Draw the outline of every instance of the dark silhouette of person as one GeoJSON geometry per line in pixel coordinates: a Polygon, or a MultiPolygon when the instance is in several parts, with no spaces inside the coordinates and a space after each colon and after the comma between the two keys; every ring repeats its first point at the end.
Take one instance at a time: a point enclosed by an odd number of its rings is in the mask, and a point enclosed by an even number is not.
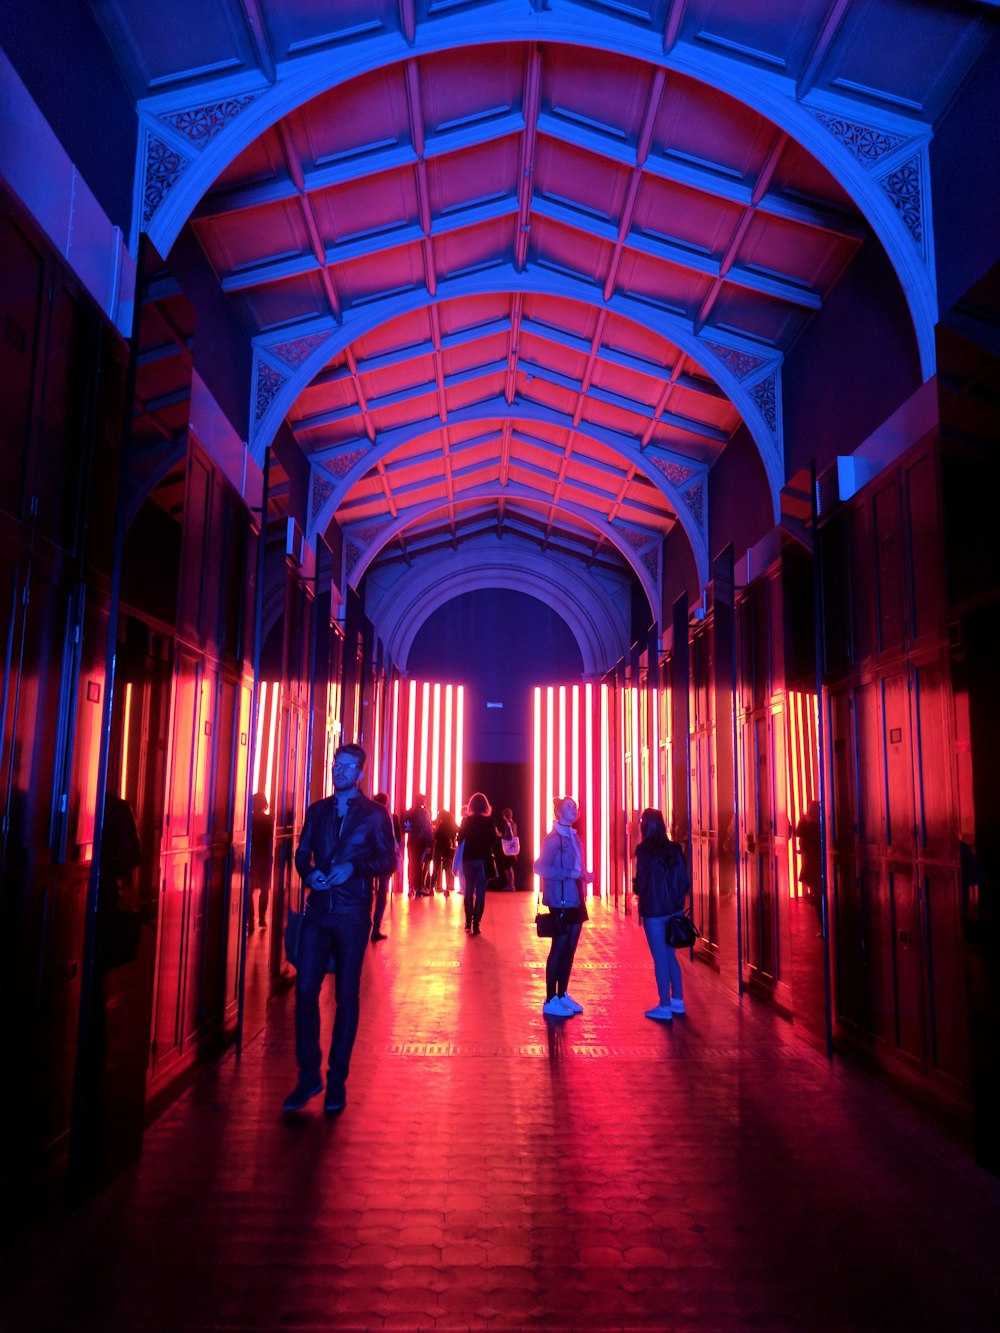
{"type": "Polygon", "coordinates": [[[423,793],[418,793],[414,801],[414,805],[404,813],[403,827],[408,839],[409,875],[409,890],[411,895],[430,896],[429,880],[433,843],[432,825],[426,797],[423,793]]]}
{"type": "Polygon", "coordinates": [[[130,805],[125,799],[108,793],[105,802],[101,848],[98,902],[96,924],[97,938],[96,961],[99,970],[106,971],[132,961],[136,955],[139,940],[140,922],[137,913],[124,917],[121,912],[123,891],[141,860],[141,846],[135,819],[130,805]]]}
{"type": "Polygon", "coordinates": [[[817,913],[822,934],[822,873],[820,807],[818,800],[812,800],[796,827],[796,835],[799,839],[800,861],[799,881],[805,886],[806,896],[817,913]]]}
{"type": "MultiPolygon", "coordinates": [[[[370,938],[373,944],[389,938],[380,930],[387,902],[391,875],[398,870],[400,855],[399,840],[400,836],[398,816],[390,814],[393,832],[395,864],[393,871],[378,875],[376,882],[374,908],[370,938]]],[[[389,795],[384,792],[379,792],[372,798],[388,812],[389,806],[389,795]]]]}
{"type": "Polygon", "coordinates": [[[440,810],[433,826],[433,855],[432,888],[448,895],[454,887],[455,881],[453,866],[458,826],[450,810],[440,810]]]}
{"type": "Polygon", "coordinates": [[[389,811],[360,791],[367,756],[362,746],[351,743],[337,747],[332,765],[334,794],[308,806],[294,863],[308,890],[299,942],[296,988],[296,1051],[299,1079],[282,1106],[284,1111],[298,1111],[322,1091],[319,998],[330,955],[334,958],[336,1010],[329,1056],[324,1110],[331,1115],[344,1110],[350,1057],[359,1024],[361,972],[371,932],[374,880],[395,868],[395,845],[389,811]]]}
{"type": "Polygon", "coordinates": [[[256,890],[259,894],[257,919],[260,927],[265,928],[272,872],[274,827],[265,792],[259,791],[254,793],[252,800],[251,831],[250,896],[248,910],[247,930],[252,931],[254,927],[253,895],[256,890]]]}
{"type": "Polygon", "coordinates": [[[495,864],[494,851],[500,835],[493,819],[490,803],[482,792],[476,792],[468,800],[468,812],[463,819],[457,835],[458,845],[462,847],[462,874],[465,905],[465,930],[474,935],[480,934],[485,905],[487,883],[495,864]]]}
{"type": "MultiPolygon", "coordinates": [[[[141,846],[135,819],[128,801],[109,793],[105,800],[98,886],[98,902],[95,923],[95,961],[91,991],[91,1028],[87,1053],[89,1116],[96,1116],[102,1076],[107,1057],[108,1018],[105,979],[108,972],[131,963],[136,959],[141,938],[142,920],[140,913],[122,902],[129,887],[132,874],[141,862],[141,846]]],[[[95,1127],[92,1120],[88,1125],[88,1133],[95,1127]]]]}
{"type": "Polygon", "coordinates": [[[683,911],[690,885],[683,849],[679,844],[669,839],[662,814],[655,807],[642,811],[640,822],[641,840],[635,849],[636,873],[633,887],[638,899],[639,915],[653,962],[658,994],[658,1004],[645,1012],[645,1018],[671,1022],[675,1013],[685,1013],[682,974],[676,951],[666,940],[667,917],[683,911]]]}

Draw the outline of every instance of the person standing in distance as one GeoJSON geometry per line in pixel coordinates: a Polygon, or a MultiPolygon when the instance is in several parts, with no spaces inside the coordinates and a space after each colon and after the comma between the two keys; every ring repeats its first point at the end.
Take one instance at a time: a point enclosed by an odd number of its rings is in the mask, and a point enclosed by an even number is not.
{"type": "Polygon", "coordinates": [[[283,1111],[298,1111],[322,1091],[319,998],[329,956],[334,957],[336,1011],[329,1057],[324,1110],[333,1115],[346,1107],[346,1079],[359,1021],[360,977],[372,926],[373,880],[394,870],[396,862],[392,824],[387,810],[363,794],[359,788],[367,757],[361,745],[347,744],[336,749],[332,769],[334,795],[309,805],[295,856],[295,866],[309,890],[300,937],[296,993],[296,1053],[299,1070],[298,1082],[283,1104],[283,1111]]]}

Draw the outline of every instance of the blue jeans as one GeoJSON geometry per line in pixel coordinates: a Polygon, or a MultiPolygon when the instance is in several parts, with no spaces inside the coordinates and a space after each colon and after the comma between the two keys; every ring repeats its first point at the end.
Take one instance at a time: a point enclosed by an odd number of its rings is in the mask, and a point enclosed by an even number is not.
{"type": "Polygon", "coordinates": [[[484,913],[487,883],[483,861],[463,861],[466,926],[478,925],[484,913]]]}
{"type": "Polygon", "coordinates": [[[682,983],[681,968],[676,956],[676,951],[666,943],[665,932],[666,917],[644,917],[642,923],[649,949],[653,959],[656,982],[661,1006],[669,1006],[671,999],[682,1000],[682,983]]]}
{"type": "Polygon", "coordinates": [[[328,910],[329,895],[322,894],[323,906],[310,895],[302,925],[296,986],[296,1054],[301,1080],[318,1082],[321,1062],[319,996],[325,975],[328,957],[332,953],[336,963],[335,980],[336,1010],[329,1059],[329,1082],[341,1091],[347,1078],[351,1053],[359,1025],[361,972],[370,938],[371,921],[364,915],[334,914],[328,910]]]}
{"type": "Polygon", "coordinates": [[[549,954],[546,963],[546,1000],[551,999],[555,995],[564,996],[568,987],[575,954],[582,929],[582,921],[568,926],[564,934],[552,937],[549,954]]]}

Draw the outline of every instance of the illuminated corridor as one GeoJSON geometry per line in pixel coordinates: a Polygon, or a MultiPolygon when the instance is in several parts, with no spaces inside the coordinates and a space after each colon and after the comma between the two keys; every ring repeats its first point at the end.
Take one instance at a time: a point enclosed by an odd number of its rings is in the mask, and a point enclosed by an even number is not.
{"type": "MultiPolygon", "coordinates": [[[[1000,1310],[984,1240],[1000,1233],[1000,711],[996,706],[1000,634],[1000,0],[8,0],[0,5],[0,1043],[8,1085],[0,1103],[0,1246],[46,1216],[0,1299],[13,1329],[534,1327],[977,1328],[1000,1310]],[[383,818],[361,1033],[343,1123],[280,1121],[294,1075],[289,1026],[296,972],[283,943],[305,896],[295,850],[344,746],[397,823],[394,850],[383,818]],[[560,1032],[543,1026],[540,948],[529,927],[535,864],[559,796],[571,796],[593,903],[576,974],[587,1012],[560,1032]],[[694,925],[690,1016],[663,1032],[641,1016],[656,996],[631,893],[646,808],[684,851],[694,925]],[[449,872],[453,821],[477,793],[493,807],[474,881],[491,883],[482,939],[466,939],[456,904],[422,896],[449,872]],[[384,899],[393,865],[420,900],[384,899]]],[[[355,970],[369,889],[353,851],[355,970]]],[[[353,980],[340,950],[341,1036],[354,1026],[353,980]]]]}
{"type": "Polygon", "coordinates": [[[638,926],[598,903],[583,937],[572,986],[586,1009],[578,1019],[547,1023],[540,1012],[543,947],[531,930],[532,894],[491,894],[480,939],[465,937],[458,901],[393,899],[388,941],[369,951],[348,1110],[331,1123],[317,1107],[285,1120],[277,1108],[294,1075],[290,995],[274,998],[240,1061],[232,1053],[179,1100],[147,1134],[142,1162],[96,1202],[48,1223],[0,1275],[0,1325],[25,1332],[62,1327],[68,1310],[77,1330],[278,1329],[982,1329],[995,1327],[1000,1273],[994,1261],[1000,1182],[969,1162],[933,1124],[847,1064],[828,1064],[767,1008],[737,997],[706,967],[684,961],[688,1014],[665,1027],[642,1018],[652,993],[652,967],[638,926]]]}

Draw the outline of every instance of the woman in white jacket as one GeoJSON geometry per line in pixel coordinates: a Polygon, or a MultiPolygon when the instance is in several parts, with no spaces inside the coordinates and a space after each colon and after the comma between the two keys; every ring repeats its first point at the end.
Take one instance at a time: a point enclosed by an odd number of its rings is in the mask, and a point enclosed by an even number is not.
{"type": "Polygon", "coordinates": [[[583,1006],[568,993],[569,980],[583,922],[588,919],[583,884],[593,879],[593,873],[584,867],[582,845],[573,827],[578,817],[578,807],[574,798],[563,796],[554,801],[554,821],[552,829],[544,838],[533,870],[542,878],[542,902],[556,919],[546,966],[546,998],[542,1010],[547,1016],[564,1018],[582,1012],[583,1006]]]}

